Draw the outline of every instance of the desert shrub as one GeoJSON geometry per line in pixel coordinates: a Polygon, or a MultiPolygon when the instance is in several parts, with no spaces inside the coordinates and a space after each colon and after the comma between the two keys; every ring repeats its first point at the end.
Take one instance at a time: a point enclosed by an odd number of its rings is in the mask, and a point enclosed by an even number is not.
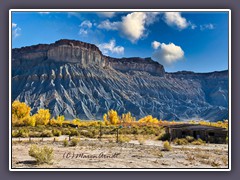
{"type": "Polygon", "coordinates": [[[63,129],[62,132],[63,135],[71,135],[71,131],[67,129],[63,129]]]}
{"type": "Polygon", "coordinates": [[[70,136],[79,136],[81,134],[75,129],[71,129],[70,132],[71,132],[70,136]]]}
{"type": "Polygon", "coordinates": [[[192,142],[195,140],[194,137],[190,136],[186,136],[186,140],[191,143],[192,142]]]}
{"type": "Polygon", "coordinates": [[[166,151],[171,151],[172,149],[172,148],[169,142],[167,141],[166,140],[163,144],[163,150],[166,151]]]}
{"type": "Polygon", "coordinates": [[[29,137],[29,130],[24,128],[23,128],[21,129],[20,129],[17,131],[12,132],[13,137],[21,137],[26,138],[24,137],[29,137]]]}
{"type": "Polygon", "coordinates": [[[95,136],[93,132],[94,131],[83,131],[81,134],[86,137],[90,138],[94,138],[95,136]]]}
{"type": "Polygon", "coordinates": [[[52,148],[45,146],[43,148],[36,146],[38,145],[33,145],[30,147],[29,154],[30,156],[36,159],[37,164],[43,164],[45,163],[50,164],[53,159],[54,155],[53,152],[53,148],[52,148]]]}
{"type": "Polygon", "coordinates": [[[131,128],[131,134],[136,134],[136,135],[140,134],[140,130],[136,127],[132,127],[134,128],[131,128]]]}
{"type": "Polygon", "coordinates": [[[206,142],[199,138],[198,140],[194,140],[191,144],[196,145],[202,145],[206,143],[206,142]]]}
{"type": "Polygon", "coordinates": [[[180,145],[184,145],[188,144],[188,143],[187,139],[183,138],[179,139],[177,137],[174,141],[175,144],[180,145]]]}
{"type": "Polygon", "coordinates": [[[13,130],[15,131],[12,131],[12,137],[20,137],[18,135],[18,131],[17,130],[13,130]]]}
{"type": "Polygon", "coordinates": [[[126,143],[130,142],[130,138],[129,138],[125,136],[119,136],[118,141],[120,143],[126,143]]]}
{"type": "Polygon", "coordinates": [[[68,140],[66,138],[63,142],[63,146],[66,147],[68,146],[68,140]]]}
{"type": "Polygon", "coordinates": [[[61,136],[62,132],[61,131],[57,129],[53,129],[52,132],[53,135],[56,136],[61,136]]]}
{"type": "Polygon", "coordinates": [[[80,141],[80,139],[78,138],[73,138],[70,143],[71,146],[77,146],[77,145],[80,141]]]}
{"type": "Polygon", "coordinates": [[[138,141],[140,145],[144,145],[146,140],[144,137],[138,137],[138,141]]]}
{"type": "Polygon", "coordinates": [[[41,134],[41,137],[53,137],[53,135],[52,131],[48,130],[44,130],[41,134]]]}

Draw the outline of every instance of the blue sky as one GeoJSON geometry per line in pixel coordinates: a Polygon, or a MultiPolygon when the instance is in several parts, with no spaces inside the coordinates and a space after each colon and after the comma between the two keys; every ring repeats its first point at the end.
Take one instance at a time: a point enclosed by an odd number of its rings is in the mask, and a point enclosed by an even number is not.
{"type": "Polygon", "coordinates": [[[42,43],[52,43],[60,39],[73,39],[96,44],[105,55],[116,57],[150,57],[165,66],[166,71],[171,72],[186,70],[198,72],[206,72],[224,70],[228,69],[228,12],[117,12],[29,12],[12,12],[12,44],[13,48],[32,45],[42,43]]]}

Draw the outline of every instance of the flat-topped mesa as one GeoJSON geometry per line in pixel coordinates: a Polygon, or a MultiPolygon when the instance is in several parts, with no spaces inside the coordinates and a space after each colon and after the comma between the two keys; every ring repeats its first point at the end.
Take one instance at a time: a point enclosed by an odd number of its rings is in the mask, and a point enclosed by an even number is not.
{"type": "Polygon", "coordinates": [[[103,56],[101,52],[98,48],[98,47],[92,44],[86,43],[79,41],[62,39],[52,44],[42,44],[31,46],[21,48],[13,49],[13,60],[17,59],[28,60],[51,60],[57,62],[61,62],[80,63],[84,66],[89,64],[105,66],[105,61],[103,60],[103,56]]]}
{"type": "Polygon", "coordinates": [[[22,60],[37,60],[42,62],[46,60],[50,61],[61,62],[74,63],[78,63],[85,67],[89,65],[97,65],[103,67],[111,67],[117,70],[124,71],[124,72],[132,70],[139,71],[144,71],[162,76],[163,76],[165,72],[163,66],[149,58],[141,58],[137,57],[129,58],[123,58],[119,59],[106,56],[105,57],[96,45],[74,40],[63,39],[51,44],[40,44],[21,48],[17,48],[12,50],[12,55],[13,61],[17,60],[21,61],[22,60]]]}
{"type": "Polygon", "coordinates": [[[88,64],[95,65],[105,66],[105,62],[102,54],[98,47],[92,44],[84,43],[79,41],[65,40],[61,40],[56,42],[54,47],[50,48],[47,53],[47,57],[51,60],[63,62],[80,63],[84,66],[87,66],[88,64]]]}
{"type": "Polygon", "coordinates": [[[122,72],[133,71],[144,71],[149,73],[154,74],[161,76],[164,76],[165,72],[164,67],[160,64],[159,63],[154,61],[150,58],[139,58],[139,57],[123,58],[119,59],[108,57],[108,65],[117,70],[124,71],[122,72]]]}

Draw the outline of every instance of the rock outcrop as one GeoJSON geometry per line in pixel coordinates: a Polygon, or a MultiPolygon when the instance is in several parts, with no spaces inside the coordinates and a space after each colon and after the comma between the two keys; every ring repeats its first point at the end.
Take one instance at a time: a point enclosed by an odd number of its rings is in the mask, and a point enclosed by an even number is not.
{"type": "Polygon", "coordinates": [[[205,73],[196,73],[184,71],[173,73],[166,73],[163,66],[149,58],[124,58],[120,59],[104,56],[99,49],[95,45],[72,40],[59,40],[52,44],[43,44],[15,49],[12,50],[12,101],[16,99],[28,103],[32,108],[32,113],[34,113],[40,108],[49,108],[53,116],[65,114],[66,118],[72,119],[77,117],[81,119],[102,119],[102,115],[110,109],[115,109],[121,114],[129,111],[138,118],[150,114],[160,119],[173,120],[202,119],[213,121],[228,119],[228,71],[205,73]]]}

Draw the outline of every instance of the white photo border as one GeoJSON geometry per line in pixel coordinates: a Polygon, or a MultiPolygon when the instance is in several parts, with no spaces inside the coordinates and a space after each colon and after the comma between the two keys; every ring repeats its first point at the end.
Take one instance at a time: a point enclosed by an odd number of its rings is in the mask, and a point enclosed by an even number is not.
{"type": "Polygon", "coordinates": [[[229,9],[10,9],[9,12],[9,171],[231,171],[231,10],[229,9]],[[12,168],[12,122],[11,117],[12,111],[11,113],[12,91],[11,81],[12,73],[12,12],[228,12],[228,77],[229,84],[228,82],[229,90],[228,88],[229,100],[229,110],[228,108],[229,113],[228,126],[229,126],[228,131],[229,140],[228,147],[228,168],[153,168],[108,168],[50,168],[12,168]]]}

